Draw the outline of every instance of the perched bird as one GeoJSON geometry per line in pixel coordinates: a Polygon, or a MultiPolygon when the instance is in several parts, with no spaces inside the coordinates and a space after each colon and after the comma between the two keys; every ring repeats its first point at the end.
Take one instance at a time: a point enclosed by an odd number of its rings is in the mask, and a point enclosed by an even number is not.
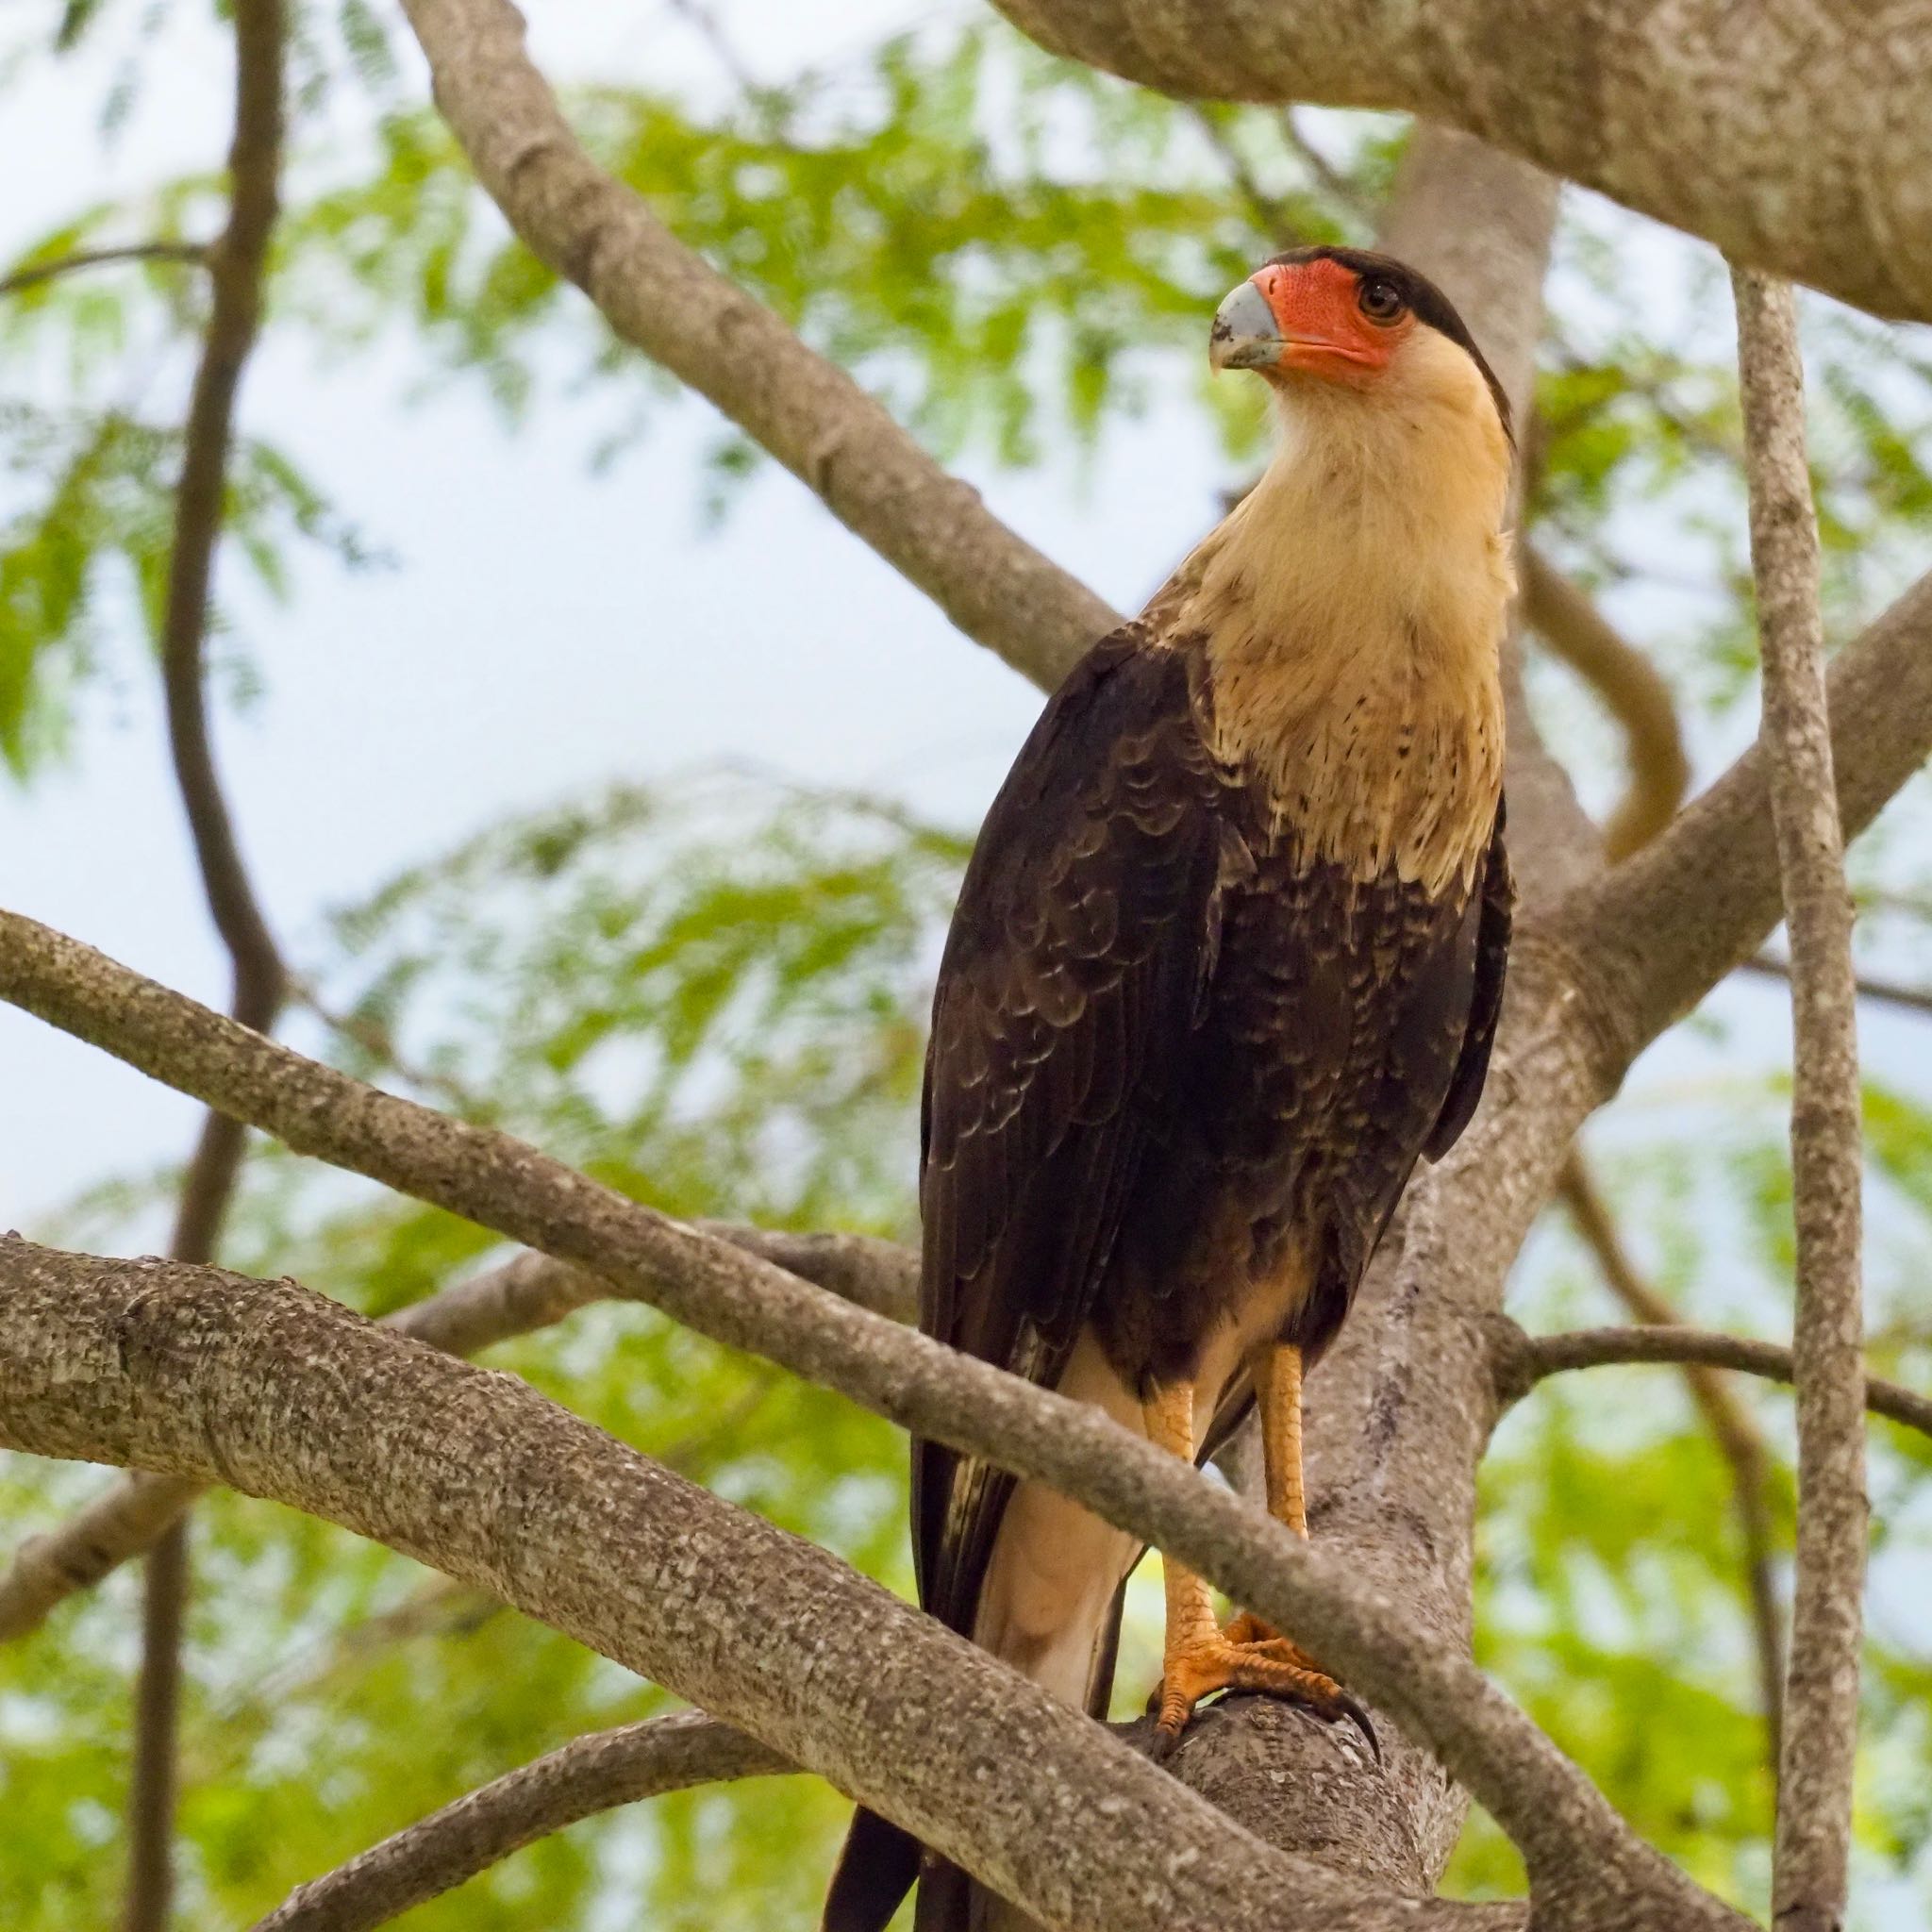
{"type": "MultiPolygon", "coordinates": [[[[1482,1089],[1502,995],[1513,896],[1504,838],[1499,648],[1512,583],[1505,520],[1512,450],[1505,397],[1460,318],[1429,280],[1391,258],[1319,246],[1279,255],[1226,297],[1211,325],[1212,365],[1259,373],[1278,405],[1279,447],[1261,479],[1132,621],[1091,649],[1046,707],[991,808],[966,874],[937,984],[923,1109],[921,1327],[949,1344],[1087,1402],[1178,1456],[1200,1458],[1259,1404],[1269,1510],[1306,1536],[1301,1441],[1302,1379],[1334,1340],[1419,1156],[1441,1157],[1467,1124],[1482,1089]]],[[[1134,1541],[1056,1493],[933,1442],[914,1444],[912,1525],[921,1600],[929,1612],[1070,1704],[1107,1714],[1124,1581],[1141,1553],[1134,1541]]],[[[1313,1658],[1246,1613],[1220,1628],[1206,1580],[1169,1561],[1158,1728],[1177,1739],[1199,1698],[1226,1687],[1294,1697],[1331,1718],[1353,1707],[1313,1658]]],[[[920,1870],[920,1847],[896,1826],[859,1813],[825,1909],[826,1932],[880,1932],[920,1870]]],[[[922,1932],[966,1932],[982,1922],[964,1874],[928,1857],[915,1923],[922,1932]]]]}

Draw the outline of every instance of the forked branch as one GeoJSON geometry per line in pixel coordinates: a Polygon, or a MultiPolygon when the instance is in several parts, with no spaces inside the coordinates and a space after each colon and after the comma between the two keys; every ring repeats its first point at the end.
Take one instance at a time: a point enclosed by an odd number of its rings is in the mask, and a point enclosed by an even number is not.
{"type": "MultiPolygon", "coordinates": [[[[1440,1757],[1524,1849],[1533,1875],[1590,1861],[1597,1891],[1690,1924],[1725,1922],[1726,1915],[1639,1842],[1590,1782],[1470,1661],[1409,1632],[1384,1599],[1268,1518],[1101,1415],[876,1317],[600,1187],[508,1136],[454,1122],[311,1062],[18,915],[0,913],[0,994],[288,1142],[582,1267],[717,1340],[761,1354],[919,1433],[1049,1484],[1184,1561],[1280,1627],[1291,1627],[1440,1757]]],[[[721,1717],[736,1715],[679,1685],[721,1717]]]]}

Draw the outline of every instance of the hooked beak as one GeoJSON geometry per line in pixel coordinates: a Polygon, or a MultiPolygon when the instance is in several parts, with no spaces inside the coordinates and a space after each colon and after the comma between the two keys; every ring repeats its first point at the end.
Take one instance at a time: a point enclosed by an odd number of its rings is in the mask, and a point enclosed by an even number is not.
{"type": "Polygon", "coordinates": [[[1232,369],[1265,369],[1277,365],[1289,344],[1268,301],[1253,279],[1245,281],[1227,295],[1216,312],[1210,329],[1209,351],[1210,367],[1217,372],[1232,369]]]}

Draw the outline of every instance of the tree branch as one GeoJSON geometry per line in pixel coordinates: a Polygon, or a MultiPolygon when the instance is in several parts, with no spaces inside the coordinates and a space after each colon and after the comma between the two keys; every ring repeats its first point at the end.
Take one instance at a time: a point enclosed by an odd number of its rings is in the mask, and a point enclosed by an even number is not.
{"type": "MultiPolygon", "coordinates": [[[[1526,1336],[1510,1322],[1500,1331],[1495,1352],[1501,1403],[1507,1407],[1546,1376],[1567,1371],[1619,1364],[1699,1365],[1748,1374],[1789,1385],[1793,1381],[1793,1351],[1782,1345],[1735,1335],[1669,1324],[1580,1330],[1547,1336],[1526,1336]]],[[[1869,1411],[1932,1438],[1932,1398],[1882,1378],[1866,1378],[1864,1406],[1869,1411]]]]}
{"type": "Polygon", "coordinates": [[[1774,1865],[1774,1917],[1783,1932],[1838,1932],[1847,1904],[1868,1519],[1864,1482],[1864,1382],[1860,1248],[1861,1132],[1851,906],[1834,779],[1819,598],[1819,541],[1807,456],[1795,302],[1790,287],[1740,269],[1733,275],[1763,672],[1762,731],[1792,964],[1794,1091],[1791,1124],[1797,1268],[1794,1357],[1798,1438],[1798,1508],[1794,1604],[1774,1865]]]}
{"type": "MultiPolygon", "coordinates": [[[[0,1445],[37,1454],[131,1461],[282,1501],[392,1546],[496,1595],[670,1689],[901,1823],[1052,1927],[1126,1932],[1204,1922],[1223,1932],[1266,1932],[1315,1917],[1332,1932],[1521,1926],[1521,1910],[1388,1899],[1313,1862],[1270,1850],[1108,1733],[812,1546],[694,1488],[519,1384],[388,1334],[299,1287],[174,1264],[67,1256],[0,1238],[0,1445]]],[[[1118,1440],[1114,1494],[1168,1492],[1195,1499],[1183,1513],[1265,1535],[1272,1525],[1190,1469],[1044,1391],[1001,1387],[1005,1406],[1038,1406],[1074,1439],[1118,1440]]],[[[938,1386],[917,1364],[938,1345],[793,1283],[786,1293],[819,1303],[832,1326],[882,1327],[913,1391],[938,1386]]],[[[1596,1926],[1740,1924],[1717,1908],[1685,1917],[1594,1921],[1596,1926]]],[[[966,1391],[1013,1381],[959,1357],[947,1373],[966,1391]]],[[[729,1273],[757,1282],[765,1264],[734,1256],[729,1273]]],[[[578,1208],[602,1192],[578,1179],[578,1208]]]]}
{"type": "Polygon", "coordinates": [[[626,1724],[578,1739],[475,1790],[372,1847],[339,1868],[300,1887],[256,1925],[255,1932],[366,1932],[455,1888],[534,1841],[604,1811],[700,1784],[789,1773],[796,1767],[741,1731],[697,1713],[685,1713],[626,1724]]]}
{"type": "Polygon", "coordinates": [[[208,266],[211,251],[206,243],[159,241],[79,250],[50,259],[27,263],[0,277],[0,299],[22,293],[67,275],[103,266],[133,262],[166,262],[208,266]]]}
{"type": "MultiPolygon", "coordinates": [[[[1857,978],[1856,991],[1857,997],[1893,1006],[1921,1014],[1932,1014],[1932,991],[1893,980],[1862,974],[1857,978]]],[[[1765,953],[1759,953],[1742,961],[1739,970],[1757,975],[1790,981],[1792,971],[1791,961],[1765,953]]]]}
{"type": "MultiPolygon", "coordinates": [[[[1775,845],[1771,836],[1765,750],[1760,742],[1684,808],[1662,834],[1607,875],[1572,893],[1539,923],[1533,941],[1555,956],[1593,1036],[1598,1098],[1611,1093],[1642,1045],[1692,1008],[1717,982],[1753,955],[1777,924],[1782,911],[1775,845]]],[[[1828,709],[1840,814],[1848,837],[1863,829],[1932,752],[1932,575],[1917,582],[1833,658],[1828,678],[1828,709]]]]}
{"type": "MultiPolygon", "coordinates": [[[[286,974],[248,878],[213,760],[207,712],[203,660],[214,557],[222,526],[237,393],[258,331],[269,242],[276,215],[282,135],[283,0],[239,0],[235,9],[235,111],[229,157],[230,204],[224,232],[206,256],[212,295],[185,426],[183,466],[176,489],[160,642],[161,675],[173,766],[208,908],[232,961],[234,1019],[262,1031],[273,1025],[282,1003],[286,974]]],[[[171,1916],[181,1640],[191,1576],[186,1524],[177,1520],[165,1531],[148,1562],[130,1790],[127,1932],[162,1932],[171,1916]]],[[[181,1262],[211,1261],[243,1159],[244,1129],[212,1110],[206,1117],[182,1184],[170,1251],[181,1262]]]]}
{"type": "Polygon", "coordinates": [[[1734,258],[1807,282],[1879,315],[1932,319],[1932,235],[1921,186],[1932,165],[1932,142],[1917,110],[1932,13],[1925,0],[1901,0],[1884,9],[1882,29],[1863,9],[1821,9],[1798,0],[1681,0],[1662,11],[1622,0],[1439,0],[1424,14],[1398,0],[1338,8],[1320,0],[1274,0],[1232,9],[1221,0],[996,0],[1003,13],[1049,50],[1178,96],[1403,109],[1456,126],[1509,153],[1715,243],[1734,258]]]}
{"type": "Polygon", "coordinates": [[[783,322],[675,240],[638,196],[591,162],[563,119],[549,87],[525,54],[523,20],[508,0],[406,0],[406,11],[431,65],[437,104],[484,185],[533,253],[585,291],[616,333],[697,390],[823,499],[836,516],[936,602],[957,626],[1043,688],[1052,689],[1088,646],[1120,622],[1115,611],[991,515],[974,488],[945,473],[851,377],[806,346],[783,322]]]}
{"type": "MultiPolygon", "coordinates": [[[[1767,1723],[1769,1757],[1774,1784],[1780,1754],[1784,1667],[1784,1630],[1774,1572],[1775,1557],[1769,1492],[1770,1455],[1753,1417],[1718,1374],[1702,1364],[1686,1363],[1686,1385],[1730,1472],[1752,1611],[1761,1705],[1767,1723]]],[[[1636,1271],[1607,1207],[1580,1156],[1573,1151],[1560,1181],[1560,1195],[1578,1231],[1596,1258],[1607,1284],[1637,1320],[1648,1325],[1675,1326],[1675,1311],[1636,1271]]]]}
{"type": "Polygon", "coordinates": [[[1590,684],[1624,733],[1629,771],[1627,789],[1604,829],[1606,855],[1613,863],[1648,842],[1671,821],[1688,791],[1690,774],[1671,690],[1645,654],[1630,643],[1607,621],[1591,598],[1532,544],[1519,545],[1524,618],[1550,651],[1590,684]]]}
{"type": "MultiPolygon", "coordinates": [[[[1430,1748],[1523,1848],[1534,1880],[1590,1861],[1593,1926],[1730,1924],[1727,1914],[1633,1837],[1591,1785],[1469,1660],[1406,1626],[1382,1593],[1256,1509],[1086,1405],[1067,1400],[838,1300],[765,1263],[614,1194],[508,1136],[448,1120],[312,1062],[19,915],[0,912],[0,996],[311,1154],[574,1263],[716,1340],[766,1357],[919,1433],[1051,1486],[1199,1571],[1238,1601],[1299,1637],[1430,1748]]],[[[726,1719],[739,1714],[674,1681],[675,1687],[726,1719]]]]}
{"type": "MultiPolygon", "coordinates": [[[[151,1549],[200,1491],[177,1477],[133,1473],[123,1476],[56,1531],[28,1540],[0,1580],[0,1642],[31,1634],[66,1597],[92,1587],[121,1564],[151,1549]]],[[[526,1254],[384,1317],[380,1325],[450,1354],[466,1357],[508,1339],[552,1325],[609,1291],[596,1277],[534,1254],[526,1254]]],[[[851,1234],[793,1234],[706,1221],[699,1224],[708,1233],[877,1313],[908,1322],[916,1308],[917,1259],[908,1251],[885,1241],[851,1234]]]]}

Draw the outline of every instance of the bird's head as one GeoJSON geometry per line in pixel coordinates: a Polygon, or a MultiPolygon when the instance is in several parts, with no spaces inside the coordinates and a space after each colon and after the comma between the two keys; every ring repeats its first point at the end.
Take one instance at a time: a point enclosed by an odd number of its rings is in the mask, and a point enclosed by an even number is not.
{"type": "Polygon", "coordinates": [[[1353,249],[1321,246],[1293,250],[1272,258],[1228,295],[1214,315],[1208,352],[1214,370],[1247,369],[1260,374],[1291,407],[1353,398],[1361,403],[1437,403],[1459,409],[1491,408],[1507,438],[1510,412],[1500,387],[1453,305],[1428,278],[1392,258],[1353,249]]]}

